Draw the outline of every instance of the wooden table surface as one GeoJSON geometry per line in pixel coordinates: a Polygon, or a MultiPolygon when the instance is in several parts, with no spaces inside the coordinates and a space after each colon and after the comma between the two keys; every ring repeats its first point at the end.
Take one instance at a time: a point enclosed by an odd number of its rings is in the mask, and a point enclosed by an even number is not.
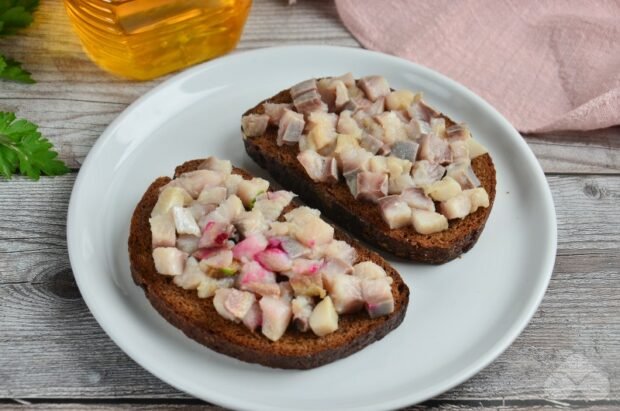
{"type": "MultiPolygon", "coordinates": [[[[0,184],[0,410],[18,408],[168,409],[210,407],[165,384],[133,362],[104,333],[86,307],[75,284],[68,258],[65,233],[68,199],[82,161],[101,132],[130,103],[164,79],[141,83],[124,81],[102,72],[83,54],[59,0],[42,0],[35,22],[23,35],[0,39],[0,51],[22,61],[39,83],[31,86],[0,82],[0,111],[12,111],[39,124],[44,134],[52,140],[73,172],[68,175],[34,182],[18,177],[0,184]]],[[[556,265],[547,294],[532,321],[515,343],[490,366],[463,384],[420,406],[420,408],[465,409],[528,409],[555,408],[620,409],[620,128],[581,133],[560,133],[542,136],[524,136],[545,170],[555,201],[558,219],[558,251],[556,265]]],[[[238,50],[285,44],[326,44],[360,47],[339,21],[332,2],[304,0],[289,8],[284,0],[256,0],[238,50]]]]}

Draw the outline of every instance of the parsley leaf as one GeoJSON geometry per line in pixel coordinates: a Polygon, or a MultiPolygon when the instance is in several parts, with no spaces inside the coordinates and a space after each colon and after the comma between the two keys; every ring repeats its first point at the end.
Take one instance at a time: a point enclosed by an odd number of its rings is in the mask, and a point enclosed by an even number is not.
{"type": "Polygon", "coordinates": [[[0,174],[8,179],[19,170],[20,173],[34,180],[38,180],[41,174],[50,175],[59,175],[67,173],[69,170],[64,163],[56,158],[58,154],[53,148],[52,144],[38,132],[38,126],[24,119],[16,119],[15,114],[10,112],[0,112],[0,174]]]}
{"type": "Polygon", "coordinates": [[[31,78],[31,73],[27,71],[22,68],[20,63],[15,60],[5,57],[0,54],[0,79],[30,84],[35,83],[35,80],[31,78]]]}
{"type": "MultiPolygon", "coordinates": [[[[33,20],[33,13],[39,4],[39,0],[0,0],[0,35],[13,34],[19,29],[29,26],[33,20]]],[[[0,80],[7,80],[30,84],[35,82],[31,77],[30,72],[22,69],[21,64],[15,60],[5,57],[0,54],[0,80]]]]}
{"type": "Polygon", "coordinates": [[[7,34],[14,34],[18,29],[26,27],[31,24],[33,17],[32,15],[38,5],[39,0],[0,0],[0,35],[7,34]]]}

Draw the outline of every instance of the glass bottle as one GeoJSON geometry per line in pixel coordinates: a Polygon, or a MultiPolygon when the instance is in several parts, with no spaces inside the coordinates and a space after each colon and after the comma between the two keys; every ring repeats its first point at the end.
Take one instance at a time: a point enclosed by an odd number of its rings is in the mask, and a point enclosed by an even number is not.
{"type": "Polygon", "coordinates": [[[92,60],[104,69],[115,74],[133,79],[146,80],[219,56],[233,49],[238,42],[250,8],[252,0],[65,0],[65,5],[72,23],[80,38],[85,50],[92,60]]]}

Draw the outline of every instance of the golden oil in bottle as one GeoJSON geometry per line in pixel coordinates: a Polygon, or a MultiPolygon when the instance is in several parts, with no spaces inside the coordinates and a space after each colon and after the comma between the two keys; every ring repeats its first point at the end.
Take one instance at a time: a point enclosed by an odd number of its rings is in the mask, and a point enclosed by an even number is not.
{"type": "Polygon", "coordinates": [[[86,53],[102,68],[113,73],[133,79],[146,80],[174,71],[223,54],[233,49],[239,41],[251,4],[251,0],[64,0],[71,21],[80,38],[86,53]]]}

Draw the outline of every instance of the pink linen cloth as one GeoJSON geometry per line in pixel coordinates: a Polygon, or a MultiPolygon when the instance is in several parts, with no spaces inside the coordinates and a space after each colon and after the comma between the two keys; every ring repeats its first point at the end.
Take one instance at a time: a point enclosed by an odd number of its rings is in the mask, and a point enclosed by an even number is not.
{"type": "Polygon", "coordinates": [[[471,0],[336,0],[337,9],[345,26],[367,48],[400,56],[436,70],[462,83],[491,103],[510,120],[517,129],[524,132],[547,132],[557,130],[587,130],[620,125],[620,1],[581,0],[509,0],[505,1],[471,0]]]}

